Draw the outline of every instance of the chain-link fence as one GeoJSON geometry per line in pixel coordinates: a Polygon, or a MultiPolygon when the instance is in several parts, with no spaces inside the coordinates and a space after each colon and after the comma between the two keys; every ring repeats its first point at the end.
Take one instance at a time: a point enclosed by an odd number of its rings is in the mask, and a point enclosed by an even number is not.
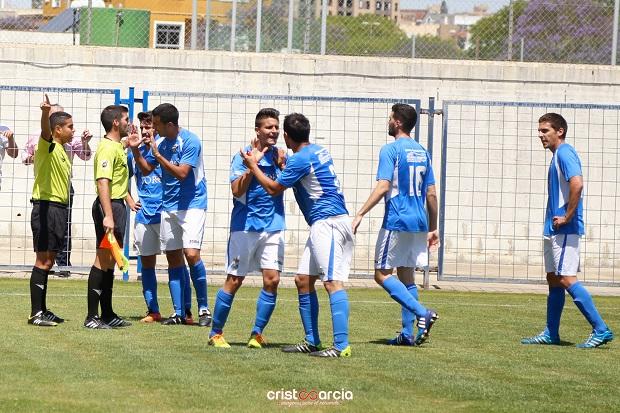
{"type": "Polygon", "coordinates": [[[335,0],[15,0],[0,0],[0,42],[77,45],[93,45],[152,48],[244,51],[402,57],[605,64],[616,64],[618,0],[335,0]]]}

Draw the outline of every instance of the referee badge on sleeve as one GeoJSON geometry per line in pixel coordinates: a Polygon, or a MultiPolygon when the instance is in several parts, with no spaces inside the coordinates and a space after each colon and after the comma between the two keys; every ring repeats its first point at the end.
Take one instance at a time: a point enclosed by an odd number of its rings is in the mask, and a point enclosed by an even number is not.
{"type": "Polygon", "coordinates": [[[103,160],[101,163],[101,167],[104,169],[106,169],[108,167],[109,163],[107,160],[103,160]]]}

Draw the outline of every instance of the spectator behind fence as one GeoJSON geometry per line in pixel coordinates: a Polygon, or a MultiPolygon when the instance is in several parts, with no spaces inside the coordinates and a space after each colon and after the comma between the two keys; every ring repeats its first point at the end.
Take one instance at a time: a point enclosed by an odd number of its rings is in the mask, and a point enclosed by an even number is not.
{"type": "Polygon", "coordinates": [[[2,165],[5,154],[12,158],[16,158],[18,153],[18,149],[14,139],[14,135],[12,131],[6,126],[0,124],[0,188],[1,190],[2,174],[2,165]]]}
{"type": "MultiPolygon", "coordinates": [[[[65,229],[64,240],[61,251],[56,255],[56,266],[65,268],[57,272],[56,275],[66,277],[70,276],[70,271],[66,268],[72,266],[70,259],[71,251],[71,229],[74,189],[71,183],[70,188],[70,195],[68,217],[68,223],[65,229]]],[[[93,135],[86,128],[80,136],[74,136],[70,142],[63,145],[64,149],[68,156],[70,163],[73,164],[74,155],[77,155],[81,160],[88,161],[91,157],[91,150],[89,142],[93,135]]],[[[22,163],[26,165],[31,165],[34,161],[34,155],[36,151],[38,139],[38,135],[31,135],[26,144],[22,156],[22,163]]],[[[56,112],[64,111],[64,108],[58,104],[51,104],[50,116],[56,112]]]]}

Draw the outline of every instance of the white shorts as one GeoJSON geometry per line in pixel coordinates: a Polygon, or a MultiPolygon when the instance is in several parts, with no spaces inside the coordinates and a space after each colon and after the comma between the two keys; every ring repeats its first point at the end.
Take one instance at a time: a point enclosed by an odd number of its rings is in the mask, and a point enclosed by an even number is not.
{"type": "Polygon", "coordinates": [[[281,272],[283,268],[284,252],[284,231],[266,232],[240,231],[235,231],[230,234],[228,245],[226,268],[227,274],[242,277],[253,271],[259,271],[263,269],[269,269],[276,270],[281,272]]]}
{"type": "Polygon", "coordinates": [[[577,234],[557,234],[559,235],[544,236],[544,257],[545,271],[548,273],[554,273],[560,276],[576,276],[580,269],[580,248],[579,250],[580,236],[577,234]]]}
{"type": "Polygon", "coordinates": [[[146,224],[135,222],[134,225],[134,246],[138,256],[149,256],[156,255],[161,253],[160,228],[160,224],[146,224]]]}
{"type": "Polygon", "coordinates": [[[310,234],[305,246],[298,268],[298,274],[315,276],[320,275],[322,281],[347,281],[349,275],[354,243],[351,225],[352,221],[348,215],[341,215],[317,221],[310,228],[310,234]]]}
{"type": "Polygon", "coordinates": [[[423,268],[428,266],[427,232],[407,232],[388,230],[381,228],[378,235],[375,250],[375,269],[391,269],[401,267],[414,268],[418,267],[423,268]]]}
{"type": "Polygon", "coordinates": [[[198,209],[185,210],[169,212],[164,211],[161,215],[161,226],[160,230],[161,238],[161,247],[163,251],[171,251],[185,248],[200,249],[201,246],[206,218],[206,210],[198,209]]]}

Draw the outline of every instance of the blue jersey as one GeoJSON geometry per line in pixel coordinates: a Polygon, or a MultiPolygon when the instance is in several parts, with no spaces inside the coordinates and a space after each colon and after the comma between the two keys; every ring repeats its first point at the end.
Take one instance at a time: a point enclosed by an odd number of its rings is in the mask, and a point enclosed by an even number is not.
{"type": "MultiPolygon", "coordinates": [[[[135,220],[139,223],[146,224],[158,224],[161,222],[162,200],[163,191],[162,190],[162,171],[159,165],[148,175],[143,175],[139,167],[136,164],[133,154],[130,150],[127,155],[128,161],[129,176],[135,176],[139,201],[140,201],[141,207],[136,214],[135,220]]],[[[139,148],[143,157],[147,156],[149,150],[148,146],[144,145],[139,148]]],[[[163,138],[158,138],[156,143],[160,143],[163,138]]]]}
{"type": "Polygon", "coordinates": [[[378,169],[376,179],[390,181],[390,189],[385,196],[385,212],[382,227],[388,230],[408,232],[428,232],[428,222],[426,208],[425,209],[427,188],[435,184],[435,180],[429,154],[420,144],[413,139],[407,137],[397,139],[393,142],[383,146],[380,152],[378,169]]]}
{"type": "Polygon", "coordinates": [[[553,228],[553,216],[565,216],[569,200],[569,180],[573,177],[582,175],[581,163],[577,153],[573,147],[567,143],[563,143],[556,150],[551,161],[548,174],[548,199],[546,211],[544,230],[544,235],[569,234],[576,234],[583,235],[585,232],[583,217],[583,207],[582,198],[580,199],[575,213],[570,222],[560,227],[557,230],[553,228]]]}
{"type": "Polygon", "coordinates": [[[327,149],[315,144],[309,144],[288,158],[286,166],[277,180],[282,186],[293,187],[296,199],[306,221],[310,225],[319,220],[339,215],[348,214],[339,181],[336,175],[332,159],[327,149]]]}
{"type": "MultiPolygon", "coordinates": [[[[242,196],[233,198],[233,207],[231,219],[231,231],[243,231],[270,232],[284,230],[285,226],[283,198],[283,194],[276,196],[270,196],[253,176],[247,190],[242,196]]],[[[281,172],[277,164],[278,154],[278,147],[271,147],[259,162],[259,167],[271,180],[276,180],[281,172]]],[[[230,181],[232,183],[247,171],[247,167],[243,164],[243,159],[238,152],[232,159],[230,181]]],[[[247,151],[252,149],[248,146],[243,150],[247,151]]]]}
{"type": "MultiPolygon", "coordinates": [[[[163,211],[170,212],[193,209],[207,209],[207,189],[202,156],[202,143],[196,135],[185,129],[180,129],[178,136],[174,138],[164,138],[158,145],[158,149],[162,156],[174,165],[190,164],[191,168],[185,179],[181,181],[162,168],[163,193],[163,211]]],[[[145,158],[151,165],[159,165],[150,151],[145,158]]]]}

